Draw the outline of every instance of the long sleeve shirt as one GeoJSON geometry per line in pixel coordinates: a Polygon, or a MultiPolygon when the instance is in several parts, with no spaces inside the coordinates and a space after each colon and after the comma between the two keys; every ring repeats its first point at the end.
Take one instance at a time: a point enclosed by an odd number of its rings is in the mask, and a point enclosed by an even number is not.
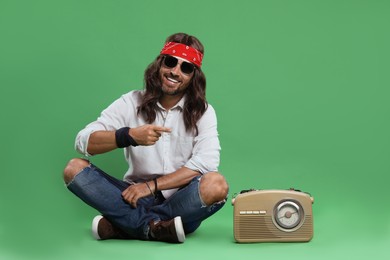
{"type": "MultiPolygon", "coordinates": [[[[197,123],[198,131],[197,135],[191,131],[186,131],[183,118],[183,110],[185,99],[190,97],[184,96],[175,106],[168,110],[164,109],[158,102],[158,108],[155,121],[151,124],[167,127],[171,129],[171,133],[163,133],[159,140],[153,146],[132,146],[124,148],[124,154],[129,166],[128,170],[124,175],[124,180],[130,183],[143,182],[153,178],[171,173],[182,167],[186,167],[202,174],[218,170],[220,159],[220,146],[217,129],[217,120],[214,108],[209,104],[206,111],[197,123]]],[[[106,130],[107,131],[114,131],[123,127],[128,127],[133,128],[147,124],[143,117],[137,114],[137,109],[140,104],[143,91],[135,90],[123,95],[115,101],[103,111],[96,121],[89,124],[79,132],[76,138],[75,145],[75,149],[86,156],[91,156],[88,152],[88,141],[91,134],[96,131],[106,130]]],[[[162,191],[166,198],[172,195],[177,189],[162,191]]]]}

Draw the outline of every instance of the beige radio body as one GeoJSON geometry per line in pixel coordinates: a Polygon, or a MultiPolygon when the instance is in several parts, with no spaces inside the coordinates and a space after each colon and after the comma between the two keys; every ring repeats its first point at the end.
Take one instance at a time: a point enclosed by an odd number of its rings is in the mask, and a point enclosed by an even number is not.
{"type": "Polygon", "coordinates": [[[236,241],[240,243],[257,242],[301,242],[310,241],[313,236],[313,220],[312,209],[313,199],[309,194],[291,189],[293,190],[253,190],[243,193],[238,194],[232,201],[234,208],[234,237],[236,241]]]}

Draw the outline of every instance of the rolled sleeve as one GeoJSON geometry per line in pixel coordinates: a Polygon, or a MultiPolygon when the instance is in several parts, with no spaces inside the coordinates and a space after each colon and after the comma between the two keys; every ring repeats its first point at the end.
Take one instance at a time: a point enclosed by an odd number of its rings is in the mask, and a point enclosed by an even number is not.
{"type": "Polygon", "coordinates": [[[87,152],[88,146],[89,138],[93,131],[92,129],[84,129],[78,133],[76,137],[75,144],[75,150],[85,156],[92,156],[87,152]]]}
{"type": "Polygon", "coordinates": [[[89,139],[91,134],[97,131],[113,131],[118,129],[122,127],[129,126],[129,117],[130,119],[129,110],[129,93],[119,98],[103,111],[96,121],[92,122],[89,124],[77,134],[75,141],[75,150],[82,154],[86,156],[91,156],[88,152],[88,147],[89,139]]]}
{"type": "Polygon", "coordinates": [[[221,148],[218,136],[217,125],[217,120],[216,116],[215,111],[211,105],[209,105],[208,108],[203,116],[199,121],[197,125],[198,127],[199,134],[194,140],[195,144],[194,145],[193,152],[191,157],[184,166],[188,168],[193,170],[198,171],[203,174],[209,172],[218,171],[220,160],[220,152],[221,148]]]}

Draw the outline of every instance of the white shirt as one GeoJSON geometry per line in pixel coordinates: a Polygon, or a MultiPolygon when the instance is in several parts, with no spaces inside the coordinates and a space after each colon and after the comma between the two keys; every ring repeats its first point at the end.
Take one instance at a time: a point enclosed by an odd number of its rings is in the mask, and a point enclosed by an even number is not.
{"type": "MultiPolygon", "coordinates": [[[[218,171],[220,156],[220,146],[217,129],[217,120],[214,108],[209,104],[207,110],[197,123],[198,131],[198,136],[191,131],[187,132],[184,124],[182,110],[184,105],[185,99],[190,97],[184,96],[174,107],[169,110],[164,109],[159,102],[155,121],[151,124],[167,127],[171,129],[171,133],[162,133],[162,135],[155,145],[149,146],[131,146],[124,149],[125,157],[129,164],[129,168],[124,176],[124,180],[130,183],[146,181],[158,176],[165,175],[173,172],[184,166],[188,168],[199,172],[203,174],[212,171],[218,171]]],[[[143,91],[135,90],[123,95],[102,112],[100,116],[97,120],[89,124],[77,134],[75,145],[76,150],[87,156],[92,156],[87,152],[89,136],[94,132],[101,130],[113,131],[125,127],[133,128],[147,124],[147,123],[142,117],[137,115],[137,108],[140,104],[143,91]]],[[[170,197],[177,189],[163,191],[164,197],[170,197]]]]}

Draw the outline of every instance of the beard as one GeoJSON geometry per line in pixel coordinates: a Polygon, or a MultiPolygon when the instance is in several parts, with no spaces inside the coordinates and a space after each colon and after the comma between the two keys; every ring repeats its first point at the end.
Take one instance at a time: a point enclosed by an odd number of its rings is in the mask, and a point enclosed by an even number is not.
{"type": "Polygon", "coordinates": [[[179,77],[179,75],[175,75],[171,72],[167,72],[162,69],[161,69],[160,73],[160,77],[161,91],[164,95],[171,96],[173,97],[183,95],[190,84],[191,86],[191,80],[187,76],[179,77]]]}
{"type": "Polygon", "coordinates": [[[185,91],[185,89],[179,88],[174,89],[167,87],[163,85],[162,88],[162,90],[163,94],[171,96],[175,96],[183,94],[185,91]]]}
{"type": "Polygon", "coordinates": [[[173,90],[168,89],[164,87],[162,89],[163,94],[171,96],[175,96],[179,94],[180,94],[180,90],[179,89],[173,90]]]}

